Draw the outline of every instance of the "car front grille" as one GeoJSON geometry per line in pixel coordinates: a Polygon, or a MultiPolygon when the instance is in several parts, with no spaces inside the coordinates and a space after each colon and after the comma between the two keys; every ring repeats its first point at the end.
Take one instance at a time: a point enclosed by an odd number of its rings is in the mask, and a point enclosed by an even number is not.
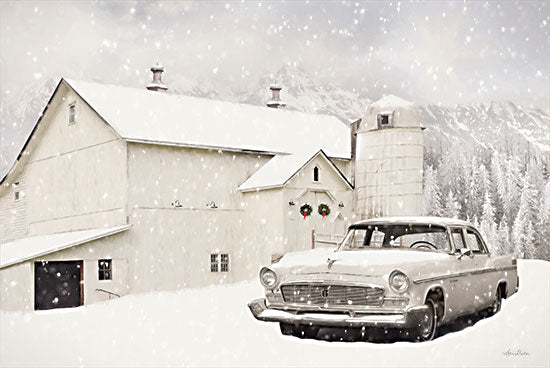
{"type": "Polygon", "coordinates": [[[336,306],[382,306],[384,294],[384,289],[380,287],[351,286],[343,285],[309,284],[289,284],[281,286],[281,289],[284,301],[288,303],[329,307],[336,306]]]}

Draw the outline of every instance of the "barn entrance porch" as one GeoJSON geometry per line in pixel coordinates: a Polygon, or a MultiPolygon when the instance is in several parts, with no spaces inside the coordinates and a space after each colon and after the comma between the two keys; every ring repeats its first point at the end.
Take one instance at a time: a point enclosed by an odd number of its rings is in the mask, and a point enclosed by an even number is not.
{"type": "Polygon", "coordinates": [[[83,261],[61,261],[39,262],[34,262],[34,283],[35,287],[34,310],[45,310],[58,308],[75,307],[83,305],[83,261]]]}

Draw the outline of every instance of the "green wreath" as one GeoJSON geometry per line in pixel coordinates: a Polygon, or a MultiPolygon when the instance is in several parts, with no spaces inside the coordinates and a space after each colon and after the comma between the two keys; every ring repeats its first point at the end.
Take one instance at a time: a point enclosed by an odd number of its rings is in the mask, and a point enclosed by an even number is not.
{"type": "Polygon", "coordinates": [[[327,204],[321,203],[318,207],[318,213],[324,217],[329,215],[331,211],[329,206],[327,204]]]}
{"type": "Polygon", "coordinates": [[[311,215],[312,211],[312,207],[308,204],[306,203],[300,207],[300,212],[302,216],[306,219],[306,217],[311,215]]]}

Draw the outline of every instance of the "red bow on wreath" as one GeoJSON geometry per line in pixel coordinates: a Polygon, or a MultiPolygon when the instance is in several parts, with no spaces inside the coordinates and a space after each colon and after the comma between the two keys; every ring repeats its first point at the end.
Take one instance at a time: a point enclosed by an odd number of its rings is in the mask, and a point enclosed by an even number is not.
{"type": "Polygon", "coordinates": [[[330,214],[330,207],[326,204],[323,203],[318,206],[318,213],[324,217],[330,214]]]}
{"type": "Polygon", "coordinates": [[[304,219],[305,220],[307,216],[311,215],[312,209],[312,207],[308,204],[306,203],[300,207],[300,212],[304,219]]]}

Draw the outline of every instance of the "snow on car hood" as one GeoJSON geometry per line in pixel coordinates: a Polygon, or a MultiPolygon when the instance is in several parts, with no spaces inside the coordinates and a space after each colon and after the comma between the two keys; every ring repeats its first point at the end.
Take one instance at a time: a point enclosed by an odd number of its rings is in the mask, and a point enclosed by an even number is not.
{"type": "Polygon", "coordinates": [[[432,270],[434,266],[450,259],[448,254],[425,251],[396,249],[381,249],[346,251],[335,252],[334,249],[317,249],[309,251],[289,254],[282,259],[277,268],[283,269],[290,274],[309,274],[322,273],[379,276],[389,273],[395,269],[416,274],[421,270],[427,271],[432,270]],[[328,259],[331,259],[332,267],[328,266],[328,259]]]}

